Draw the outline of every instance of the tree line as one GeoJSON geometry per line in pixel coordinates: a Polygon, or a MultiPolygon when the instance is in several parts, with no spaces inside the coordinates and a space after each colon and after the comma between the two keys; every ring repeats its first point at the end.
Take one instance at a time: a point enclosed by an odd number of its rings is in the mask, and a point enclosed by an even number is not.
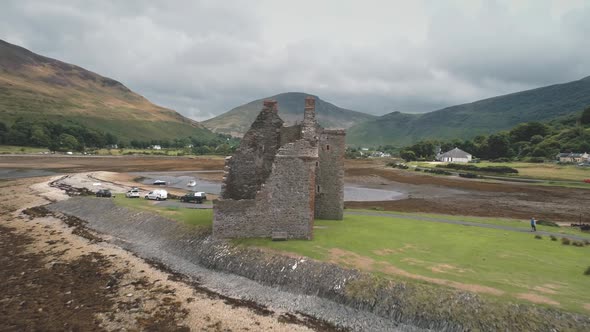
{"type": "Polygon", "coordinates": [[[155,140],[137,140],[125,141],[110,133],[94,129],[74,122],[60,123],[49,121],[35,121],[19,118],[10,126],[0,120],[0,144],[48,148],[52,151],[81,151],[105,148],[128,148],[145,149],[158,144],[163,148],[169,148],[186,149],[195,154],[218,154],[227,155],[234,151],[240,140],[219,133],[213,138],[187,137],[183,138],[155,140]]]}
{"type": "Polygon", "coordinates": [[[464,140],[456,139],[444,141],[434,140],[424,140],[401,149],[399,153],[400,157],[408,161],[419,160],[433,160],[439,147],[443,153],[456,147],[469,153],[478,159],[493,160],[519,160],[535,162],[541,162],[548,159],[554,159],[558,152],[590,152],[590,106],[583,111],[581,115],[564,117],[547,123],[531,122],[520,124],[510,130],[488,135],[480,135],[473,138],[464,140]]]}

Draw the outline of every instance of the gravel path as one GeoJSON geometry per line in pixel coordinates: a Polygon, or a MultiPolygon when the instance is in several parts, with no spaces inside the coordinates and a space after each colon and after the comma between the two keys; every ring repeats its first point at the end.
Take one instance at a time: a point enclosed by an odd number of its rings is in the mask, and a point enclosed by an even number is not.
{"type": "MultiPolygon", "coordinates": [[[[408,215],[404,214],[371,212],[354,212],[350,211],[344,213],[348,215],[358,215],[375,216],[393,218],[401,218],[408,219],[431,222],[437,222],[460,225],[495,229],[502,230],[525,233],[532,233],[529,229],[513,227],[501,225],[479,223],[457,220],[438,218],[408,215]]],[[[554,232],[538,231],[533,233],[547,236],[566,237],[571,239],[583,241],[590,239],[587,237],[580,236],[569,234],[565,234],[554,232]]]]}

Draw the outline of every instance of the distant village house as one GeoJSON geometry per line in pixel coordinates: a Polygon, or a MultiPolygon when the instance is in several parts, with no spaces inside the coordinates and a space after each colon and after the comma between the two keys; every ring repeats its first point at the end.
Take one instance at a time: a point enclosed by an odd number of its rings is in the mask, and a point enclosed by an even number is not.
{"type": "Polygon", "coordinates": [[[160,145],[152,145],[150,148],[154,150],[160,150],[162,149],[160,145]]]}
{"type": "Polygon", "coordinates": [[[458,148],[455,148],[447,152],[441,154],[437,154],[436,159],[437,160],[443,162],[464,162],[466,163],[471,161],[472,159],[472,155],[458,148]]]}
{"type": "Polygon", "coordinates": [[[575,153],[570,152],[566,153],[559,153],[556,157],[556,159],[560,162],[567,162],[576,163],[585,162],[589,161],[590,155],[587,153],[575,153]]]}

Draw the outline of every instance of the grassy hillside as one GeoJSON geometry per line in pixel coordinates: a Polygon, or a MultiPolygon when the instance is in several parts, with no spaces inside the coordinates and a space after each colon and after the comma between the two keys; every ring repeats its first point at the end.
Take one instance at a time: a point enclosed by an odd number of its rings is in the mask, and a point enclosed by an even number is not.
{"type": "Polygon", "coordinates": [[[522,122],[539,121],[546,121],[580,111],[590,105],[590,77],[579,80],[496,97],[461,105],[450,107],[436,111],[418,115],[413,115],[396,112],[356,125],[349,129],[347,137],[348,142],[353,145],[373,145],[392,144],[398,146],[408,145],[419,140],[430,139],[440,140],[457,138],[461,139],[472,138],[481,134],[488,134],[502,130],[509,129],[522,122]]]}
{"type": "Polygon", "coordinates": [[[38,55],[18,46],[0,40],[0,119],[9,125],[19,118],[31,120],[44,120],[76,122],[94,129],[109,132],[124,140],[170,139],[191,136],[215,136],[211,132],[196,122],[184,117],[175,111],[158,106],[130,90],[121,83],[67,63],[38,55]]]}
{"type": "MultiPolygon", "coordinates": [[[[263,100],[268,99],[273,99],[278,101],[279,113],[282,119],[286,122],[290,124],[303,120],[304,102],[305,97],[313,95],[295,92],[289,92],[280,94],[266,98],[260,99],[238,107],[216,117],[203,122],[205,126],[215,132],[230,134],[236,136],[242,136],[249,128],[262,108],[263,100]]],[[[316,113],[319,123],[326,128],[349,128],[355,124],[376,118],[375,116],[345,109],[336,106],[323,100],[316,96],[312,96],[316,98],[316,113]]]]}

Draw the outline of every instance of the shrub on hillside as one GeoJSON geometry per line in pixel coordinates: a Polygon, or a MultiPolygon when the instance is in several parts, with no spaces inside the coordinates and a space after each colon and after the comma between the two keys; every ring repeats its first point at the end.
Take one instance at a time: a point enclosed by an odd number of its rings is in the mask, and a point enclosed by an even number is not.
{"type": "Polygon", "coordinates": [[[561,243],[564,245],[570,245],[571,242],[569,238],[565,238],[565,237],[561,239],[561,243]]]}
{"type": "Polygon", "coordinates": [[[551,242],[552,241],[557,241],[557,237],[553,235],[550,235],[551,242]]]}
{"type": "Polygon", "coordinates": [[[537,239],[542,239],[542,236],[537,234],[537,236],[536,234],[534,238],[537,239]]]}
{"type": "Polygon", "coordinates": [[[538,225],[548,226],[553,227],[561,227],[556,223],[551,221],[545,220],[539,220],[535,223],[538,225]]]}
{"type": "Polygon", "coordinates": [[[590,266],[585,270],[584,275],[590,275],[590,266]]]}
{"type": "Polygon", "coordinates": [[[580,247],[584,247],[584,243],[581,241],[573,241],[572,244],[573,246],[580,247]]]}

